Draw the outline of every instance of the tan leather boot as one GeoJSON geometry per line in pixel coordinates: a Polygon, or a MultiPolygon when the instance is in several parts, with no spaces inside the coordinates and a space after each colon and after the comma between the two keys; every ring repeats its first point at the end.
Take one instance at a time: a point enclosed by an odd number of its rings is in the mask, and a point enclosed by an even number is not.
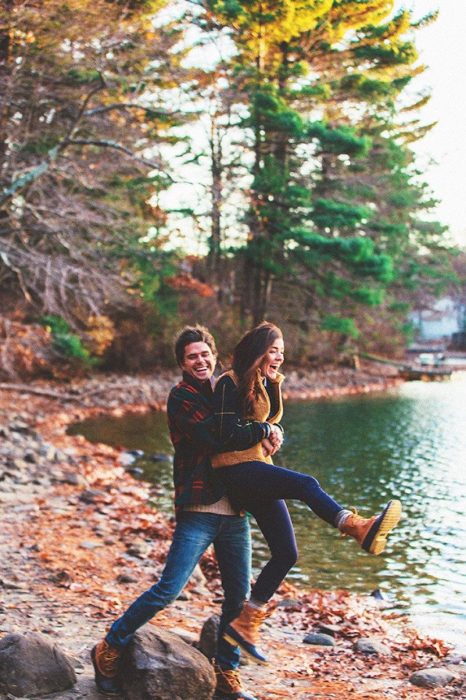
{"type": "Polygon", "coordinates": [[[265,608],[255,608],[246,601],[239,616],[232,621],[227,627],[223,636],[226,641],[235,646],[238,645],[251,659],[257,663],[264,664],[268,663],[267,659],[263,653],[256,647],[259,640],[259,629],[264,620],[271,614],[271,611],[265,608]]]}
{"type": "Polygon", "coordinates": [[[91,657],[94,668],[95,676],[95,682],[100,692],[107,695],[119,695],[122,691],[118,680],[118,676],[120,668],[120,660],[123,650],[110,646],[104,638],[95,645],[91,652],[91,657]]]}
{"type": "Polygon", "coordinates": [[[256,700],[256,698],[243,690],[239,672],[237,669],[222,669],[214,659],[213,664],[216,677],[216,687],[214,695],[214,700],[256,700]]]}
{"type": "Polygon", "coordinates": [[[353,537],[365,551],[375,555],[382,553],[385,548],[387,536],[390,532],[397,524],[401,515],[401,503],[397,500],[390,500],[380,514],[367,519],[360,516],[356,512],[347,516],[340,528],[341,533],[353,537]]]}

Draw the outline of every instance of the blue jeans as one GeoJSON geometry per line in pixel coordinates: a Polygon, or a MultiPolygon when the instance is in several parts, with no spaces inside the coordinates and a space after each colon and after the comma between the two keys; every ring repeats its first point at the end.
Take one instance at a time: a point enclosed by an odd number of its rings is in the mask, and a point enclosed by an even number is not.
{"type": "Polygon", "coordinates": [[[240,516],[231,516],[185,511],[180,514],[176,526],[173,539],[161,577],[157,583],[136,599],[119,619],[114,622],[105,639],[110,645],[121,648],[128,644],[137,630],[178,597],[206,549],[213,543],[221,575],[222,586],[224,590],[224,600],[221,613],[216,661],[224,669],[236,669],[239,664],[240,649],[229,644],[222,639],[223,632],[227,624],[239,615],[244,601],[249,596],[251,572],[251,541],[248,518],[240,516]]]}

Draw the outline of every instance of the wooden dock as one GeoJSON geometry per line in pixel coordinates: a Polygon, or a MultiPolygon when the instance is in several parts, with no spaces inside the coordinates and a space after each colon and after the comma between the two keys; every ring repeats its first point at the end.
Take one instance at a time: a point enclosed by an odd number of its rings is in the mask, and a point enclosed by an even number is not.
{"type": "Polygon", "coordinates": [[[398,372],[398,376],[407,381],[442,381],[450,378],[452,374],[452,369],[442,368],[413,367],[409,367],[399,368],[398,372]]]}
{"type": "Polygon", "coordinates": [[[397,368],[399,377],[406,381],[442,381],[450,378],[453,372],[453,368],[439,367],[432,365],[424,365],[422,366],[410,364],[366,353],[360,353],[360,357],[370,361],[389,365],[393,367],[397,368]]]}

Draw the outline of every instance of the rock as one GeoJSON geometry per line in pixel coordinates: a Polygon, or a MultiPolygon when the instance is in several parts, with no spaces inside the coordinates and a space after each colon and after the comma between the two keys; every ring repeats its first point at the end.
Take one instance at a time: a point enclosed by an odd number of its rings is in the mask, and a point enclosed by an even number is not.
{"type": "Polygon", "coordinates": [[[165,462],[172,463],[173,461],[173,456],[168,454],[162,453],[153,453],[147,457],[147,459],[153,462],[165,462]]]}
{"type": "Polygon", "coordinates": [[[127,552],[130,556],[142,559],[149,557],[152,551],[152,545],[144,540],[135,540],[126,545],[127,552]]]}
{"type": "Polygon", "coordinates": [[[309,633],[304,637],[303,642],[307,644],[325,646],[335,646],[335,641],[333,637],[327,634],[321,633],[309,633]]]}
{"type": "Polygon", "coordinates": [[[130,583],[135,583],[138,581],[137,577],[132,574],[132,573],[123,572],[118,575],[116,579],[117,583],[123,584],[130,583]]]}
{"type": "Polygon", "coordinates": [[[215,676],[212,666],[201,653],[181,640],[178,636],[161,629],[144,629],[137,632],[126,653],[123,660],[122,686],[124,695],[127,700],[145,700],[149,698],[156,700],[211,700],[215,686],[215,676]]]}
{"type": "Polygon", "coordinates": [[[429,668],[423,669],[412,674],[409,680],[414,685],[424,688],[432,688],[443,687],[456,678],[455,674],[444,668],[435,668],[429,668]]]}
{"type": "Polygon", "coordinates": [[[85,489],[80,493],[79,499],[85,503],[94,503],[99,500],[106,497],[106,495],[104,492],[97,489],[85,489]]]}
{"type": "Polygon", "coordinates": [[[67,484],[80,486],[84,487],[88,487],[89,485],[86,479],[80,474],[75,472],[69,471],[63,471],[60,481],[67,484]]]}
{"type": "Polygon", "coordinates": [[[70,660],[58,647],[40,634],[31,632],[24,634],[8,634],[0,640],[0,691],[4,693],[10,693],[15,696],[30,697],[48,694],[71,688],[76,683],[76,676],[70,660]]]}
{"type": "Polygon", "coordinates": [[[388,655],[391,653],[389,648],[385,645],[377,640],[373,640],[369,638],[361,638],[356,642],[355,646],[355,650],[369,655],[388,655]]]}
{"type": "Polygon", "coordinates": [[[207,619],[204,624],[201,631],[198,647],[202,654],[209,659],[211,659],[215,657],[217,649],[218,629],[219,629],[220,617],[217,615],[213,615],[207,619]]]}
{"type": "Polygon", "coordinates": [[[34,431],[25,423],[21,421],[16,421],[10,424],[10,430],[19,433],[27,434],[28,433],[34,434],[34,431]]]}
{"type": "Polygon", "coordinates": [[[91,550],[91,551],[104,545],[101,542],[83,541],[81,542],[80,542],[79,546],[84,549],[91,550]]]}
{"type": "Polygon", "coordinates": [[[140,467],[136,466],[130,466],[125,468],[125,471],[131,474],[136,477],[141,476],[144,474],[144,470],[140,467]]]}
{"type": "Polygon", "coordinates": [[[289,598],[287,599],[283,599],[279,601],[277,607],[284,609],[290,610],[291,611],[300,610],[302,606],[301,601],[300,603],[299,599],[293,599],[289,598]]]}
{"type": "Polygon", "coordinates": [[[331,636],[334,637],[341,632],[339,625],[333,624],[319,623],[317,626],[317,631],[331,636]]]}

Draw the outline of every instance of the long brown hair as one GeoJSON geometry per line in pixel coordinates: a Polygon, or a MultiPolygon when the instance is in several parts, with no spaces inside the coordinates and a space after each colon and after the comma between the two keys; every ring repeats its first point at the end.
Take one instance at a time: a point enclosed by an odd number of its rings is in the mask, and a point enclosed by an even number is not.
{"type": "Polygon", "coordinates": [[[234,349],[233,353],[232,368],[239,379],[238,390],[241,408],[245,417],[247,417],[251,409],[256,395],[255,382],[257,371],[266,355],[269,348],[278,338],[282,338],[282,332],[278,327],[271,323],[264,321],[249,331],[245,333],[234,349]]]}

